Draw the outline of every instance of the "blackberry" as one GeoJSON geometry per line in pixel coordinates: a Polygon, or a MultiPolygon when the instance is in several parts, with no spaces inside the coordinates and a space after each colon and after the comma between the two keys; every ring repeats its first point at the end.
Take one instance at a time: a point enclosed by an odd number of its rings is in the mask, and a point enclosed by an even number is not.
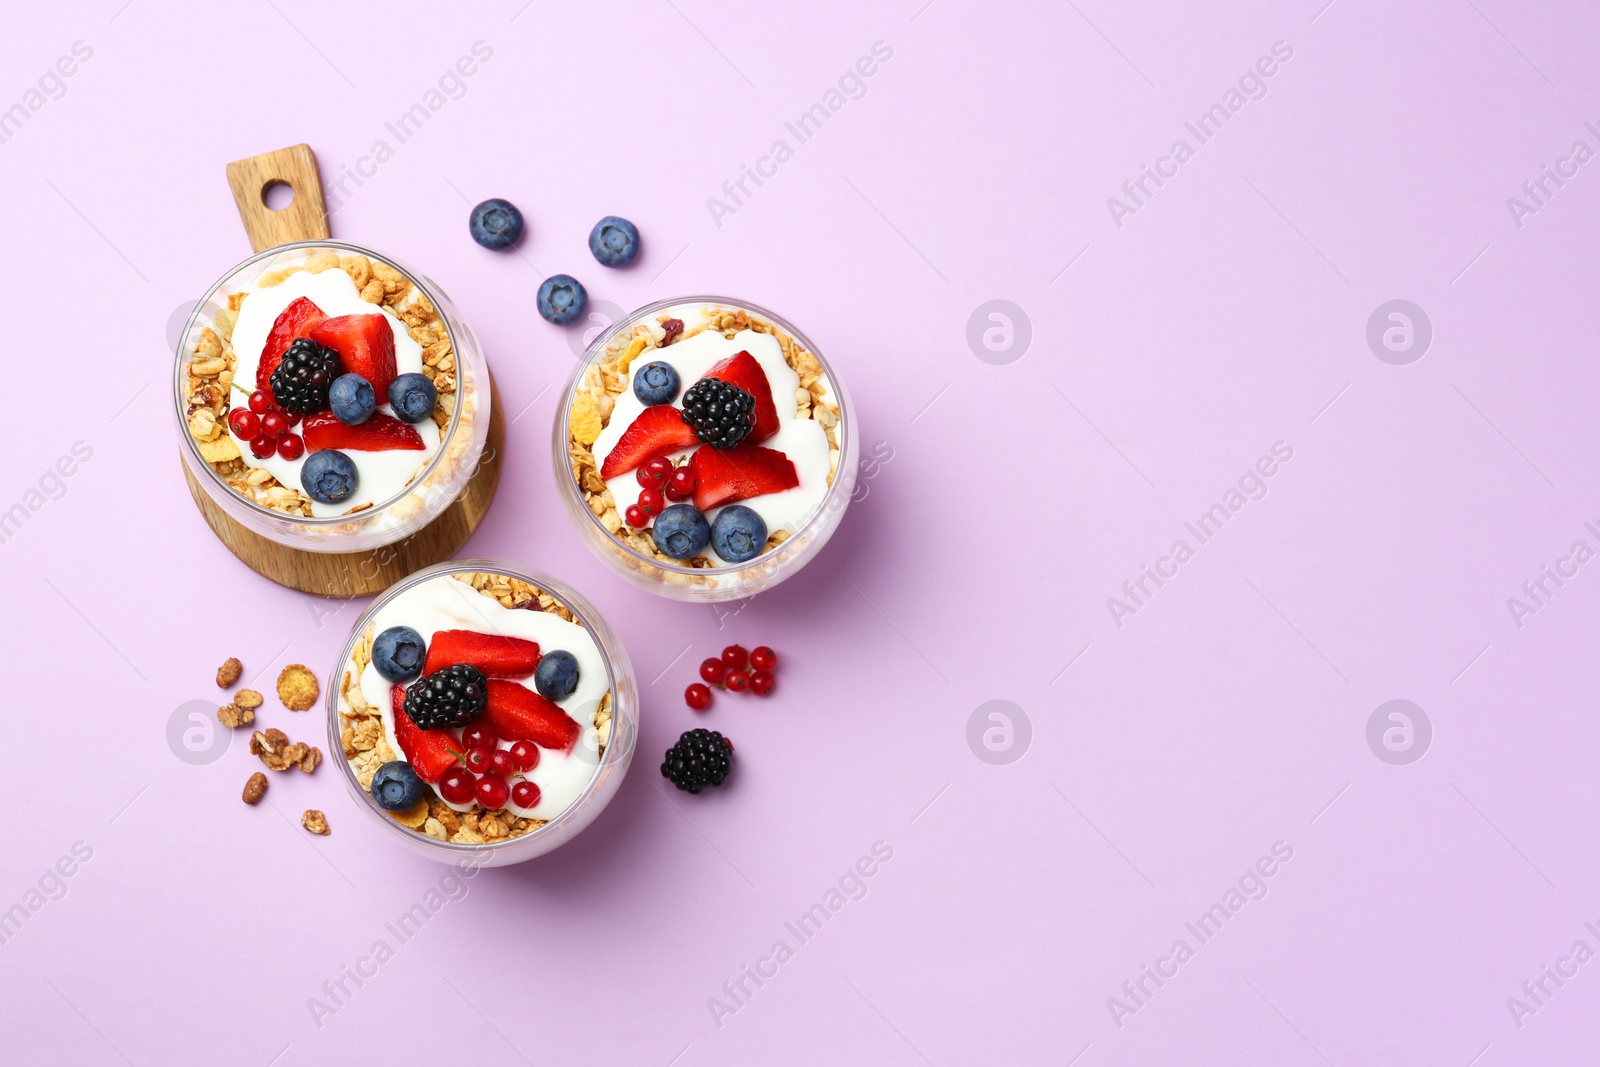
{"type": "Polygon", "coordinates": [[[337,351],[305,338],[301,338],[293,341],[270,376],[270,387],[278,406],[285,411],[306,415],[326,410],[329,406],[329,387],[344,371],[337,351]]]}
{"type": "Polygon", "coordinates": [[[751,431],[755,422],[755,397],[750,393],[721,379],[705,378],[690,387],[683,395],[683,418],[695,431],[701,441],[718,449],[730,449],[741,443],[751,431]]]}
{"type": "Polygon", "coordinates": [[[454,664],[414,681],[407,689],[403,704],[404,711],[419,728],[428,729],[464,726],[482,714],[487,704],[487,683],[484,674],[478,668],[465,664],[454,664]]]}
{"type": "Polygon", "coordinates": [[[733,745],[719,732],[701,728],[684,732],[674,746],[667,750],[660,772],[680,790],[696,795],[707,785],[720,786],[731,770],[733,745]]]}

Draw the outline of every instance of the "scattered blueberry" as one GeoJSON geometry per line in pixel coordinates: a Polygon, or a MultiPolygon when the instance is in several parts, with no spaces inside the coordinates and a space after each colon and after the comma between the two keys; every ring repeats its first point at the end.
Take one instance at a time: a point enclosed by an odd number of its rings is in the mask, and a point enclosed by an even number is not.
{"type": "Polygon", "coordinates": [[[332,412],[342,422],[351,426],[365,422],[376,410],[376,397],[372,384],[364,377],[354,372],[344,374],[335,379],[329,389],[328,397],[332,412]]]}
{"type": "Polygon", "coordinates": [[[469,221],[469,231],[473,239],[483,247],[496,250],[505,249],[515,244],[524,233],[524,220],[519,210],[508,201],[496,198],[484,201],[473,208],[469,221]]]}
{"type": "Polygon", "coordinates": [[[577,661],[573,654],[565,650],[556,650],[542,654],[535,672],[535,685],[538,692],[548,700],[559,701],[571,695],[578,685],[579,673],[577,661]]]}
{"type": "Polygon", "coordinates": [[[711,543],[716,554],[728,563],[741,563],[749,560],[764,552],[768,534],[766,523],[758,513],[748,507],[736,504],[726,507],[719,512],[711,526],[711,543]]]}
{"type": "Polygon", "coordinates": [[[424,793],[423,783],[409,763],[399,760],[382,764],[375,773],[371,782],[371,793],[380,807],[389,812],[404,812],[414,807],[422,800],[424,793]]]}
{"type": "Polygon", "coordinates": [[[541,316],[553,324],[566,325],[582,317],[587,305],[587,294],[583,285],[568,275],[558,274],[546,278],[537,292],[537,307],[541,316]]]}
{"type": "Polygon", "coordinates": [[[660,361],[654,361],[643,366],[635,374],[633,380],[633,390],[637,398],[646,405],[670,404],[677,397],[680,381],[678,374],[670,364],[660,361]]]}
{"type": "Polygon", "coordinates": [[[300,474],[303,490],[316,502],[327,504],[336,504],[350,498],[358,484],[357,468],[348,455],[338,450],[328,449],[314,452],[304,461],[300,474]]]}
{"type": "Polygon", "coordinates": [[[710,527],[704,516],[690,504],[680,503],[667,506],[655,520],[652,530],[653,541],[659,550],[673,559],[686,560],[694,557],[706,547],[710,539],[710,527]]]}
{"type": "Polygon", "coordinates": [[[614,216],[607,216],[599,221],[592,230],[589,239],[590,250],[601,265],[617,268],[625,267],[632,263],[638,254],[640,242],[637,228],[628,220],[614,216]]]}
{"type": "Polygon", "coordinates": [[[371,661],[374,667],[383,678],[393,683],[404,683],[416,678],[421,673],[426,657],[426,643],[418,632],[407,626],[393,626],[381,632],[374,641],[371,650],[371,661]]]}
{"type": "Polygon", "coordinates": [[[391,384],[388,393],[388,401],[394,412],[396,418],[408,423],[415,423],[429,417],[433,413],[437,399],[437,391],[434,385],[421,373],[405,373],[397,376],[391,384]]]}

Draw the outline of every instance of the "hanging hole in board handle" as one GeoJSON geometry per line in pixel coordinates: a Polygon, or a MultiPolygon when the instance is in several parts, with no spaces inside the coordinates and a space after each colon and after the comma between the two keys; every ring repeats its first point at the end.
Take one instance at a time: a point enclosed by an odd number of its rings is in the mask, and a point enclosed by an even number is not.
{"type": "Polygon", "coordinates": [[[279,180],[269,181],[262,189],[261,194],[262,203],[271,211],[281,211],[287,208],[293,203],[295,192],[293,186],[286,182],[279,180]]]}

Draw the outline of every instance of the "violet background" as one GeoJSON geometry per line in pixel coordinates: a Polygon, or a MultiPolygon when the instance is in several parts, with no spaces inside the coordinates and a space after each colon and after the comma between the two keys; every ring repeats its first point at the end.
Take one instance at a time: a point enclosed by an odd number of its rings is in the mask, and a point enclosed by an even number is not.
{"type": "Polygon", "coordinates": [[[94,454],[3,548],[9,805],[0,910],[81,840],[94,855],[0,950],[0,1053],[7,1062],[301,1064],[449,1060],[703,1064],[1585,1063],[1599,1054],[1600,964],[1590,962],[1519,1028],[1505,1004],[1599,920],[1593,563],[1518,628],[1505,602],[1600,520],[1592,259],[1600,180],[1587,165],[1519,228],[1505,203],[1598,120],[1594,7],[1479,0],[1181,4],[901,2],[737,5],[721,0],[322,5],[290,0],[225,5],[115,1],[17,8],[0,43],[0,108],[81,40],[94,54],[0,151],[10,398],[2,510],[81,439],[94,454]],[[321,715],[290,716],[270,694],[284,662],[326,673],[359,609],[288,592],[246,571],[208,533],[184,491],[170,400],[169,316],[249,251],[222,174],[226,161],[306,140],[333,181],[479,40],[494,56],[339,209],[333,232],[416,263],[458,300],[492,362],[512,425],[498,502],[466,552],[532,563],[586,590],[623,636],[645,689],[642,753],[616,801],[581,839],[539,862],[482,874],[318,1028],[307,1005],[443,874],[378,837],[331,774],[276,776],[260,809],[236,799],[255,763],[241,734],[218,762],[190,767],[167,747],[172,709],[217,698],[215,666],[236,654],[269,697],[260,722],[319,738],[321,715]],[[566,334],[533,314],[539,270],[576,273],[596,298],[629,308],[677,292],[724,292],[766,304],[801,324],[849,381],[864,443],[891,451],[830,546],[799,576],[730,617],[634,592],[589,556],[559,510],[547,450],[554,403],[574,365],[566,334]],[[1223,531],[1119,629],[1105,604],[1280,439],[1295,455],[1223,531]],[[1278,40],[1294,49],[1267,87],[1119,229],[1105,205],[1278,40]],[[680,699],[699,659],[735,639],[780,650],[780,690],[769,701],[723,698],[700,719],[680,699]],[[702,722],[736,738],[740,763],[729,789],[696,798],[665,790],[651,755],[702,722]],[[1367,349],[1367,317],[1394,297],[1425,308],[1435,339],[1420,362],[1391,367],[1367,349]],[[1425,708],[1435,736],[1420,762],[1391,767],[1367,748],[1367,717],[1395,697],[1425,708]],[[980,362],[965,339],[973,309],[998,297],[1025,309],[1033,342],[1008,366],[980,362]],[[1021,707],[1033,734],[1020,761],[993,767],[968,748],[968,718],[996,698],[1021,707]],[[1280,839],[1295,855],[1208,945],[1184,930],[1280,839]],[[466,236],[467,205],[493,195],[517,201],[532,228],[522,257],[481,251],[466,236]],[[879,840],[894,856],[808,944],[784,930],[879,840]],[[784,130],[880,40],[894,55],[806,145],[784,130]],[[1196,956],[1118,1029],[1106,1002],[1182,936],[1196,956]],[[781,136],[795,156],[719,227],[706,203],[781,136]],[[600,269],[584,238],[607,212],[637,221],[647,250],[631,271],[600,269]],[[719,1028],[707,1004],[782,937],[796,954],[719,1028]],[[325,809],[333,836],[311,839],[296,815],[325,809]]]}

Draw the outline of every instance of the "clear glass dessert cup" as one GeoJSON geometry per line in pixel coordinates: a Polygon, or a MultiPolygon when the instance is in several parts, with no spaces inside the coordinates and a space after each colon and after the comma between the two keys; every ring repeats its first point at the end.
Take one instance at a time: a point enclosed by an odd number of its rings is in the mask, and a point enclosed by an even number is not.
{"type": "MultiPolygon", "coordinates": [[[[461,493],[482,460],[490,422],[491,386],[487,366],[477,340],[452,301],[434,282],[382,252],[343,242],[323,240],[282,245],[248,258],[218,279],[191,313],[178,340],[173,381],[173,396],[184,461],[196,484],[216,506],[248,530],[290,548],[323,553],[361,552],[393,544],[417,533],[447,509],[461,493]],[[230,486],[216,465],[206,459],[191,428],[193,398],[185,385],[194,381],[189,373],[206,329],[218,335],[218,312],[229,312],[228,296],[251,285],[268,272],[308,262],[318,253],[363,257],[395,269],[431,303],[444,327],[454,362],[456,386],[449,424],[441,431],[439,448],[426,467],[390,496],[355,514],[319,517],[293,515],[258,502],[230,486]]],[[[219,423],[247,394],[224,386],[229,406],[214,420],[219,423]]]]}
{"type": "MultiPolygon", "coordinates": [[[[564,396],[555,424],[552,453],[558,492],[572,522],[587,546],[611,569],[637,586],[667,598],[695,602],[722,602],[750,597],[787,579],[815,557],[840,524],[857,487],[859,446],[854,411],[841,380],[815,345],[786,319],[751,302],[718,296],[685,296],[652,302],[601,331],[592,340],[564,396]],[[615,360],[618,347],[633,335],[637,323],[654,324],[671,309],[697,308],[713,325],[721,314],[741,315],[788,339],[819,363],[826,390],[823,399],[838,409],[831,431],[831,479],[819,506],[787,539],[747,562],[718,566],[693,566],[643,552],[614,534],[605,523],[618,519],[597,513],[580,480],[571,428],[574,403],[581,392],[590,391],[598,368],[615,360]]],[[[627,502],[615,502],[615,513],[624,510],[627,502]]],[[[647,347],[639,359],[649,359],[647,347]]]]}
{"type": "Polygon", "coordinates": [[[554,850],[588,827],[617,793],[630,765],[637,744],[640,697],[630,661],[617,636],[590,602],[553,577],[496,558],[451,560],[415,572],[380,594],[355,624],[327,683],[328,750],[356,804],[383,833],[423,857],[447,864],[493,867],[523,863],[554,850]],[[483,571],[529,583],[553,597],[589,632],[606,664],[611,698],[611,729],[603,750],[596,754],[579,750],[580,757],[594,760],[594,770],[585,788],[565,810],[543,825],[517,836],[471,844],[447,842],[406,826],[380,807],[360,782],[350,760],[344,758],[342,736],[346,721],[341,709],[346,671],[354,671],[353,656],[364,631],[383,608],[407,591],[432,578],[483,571]]]}

